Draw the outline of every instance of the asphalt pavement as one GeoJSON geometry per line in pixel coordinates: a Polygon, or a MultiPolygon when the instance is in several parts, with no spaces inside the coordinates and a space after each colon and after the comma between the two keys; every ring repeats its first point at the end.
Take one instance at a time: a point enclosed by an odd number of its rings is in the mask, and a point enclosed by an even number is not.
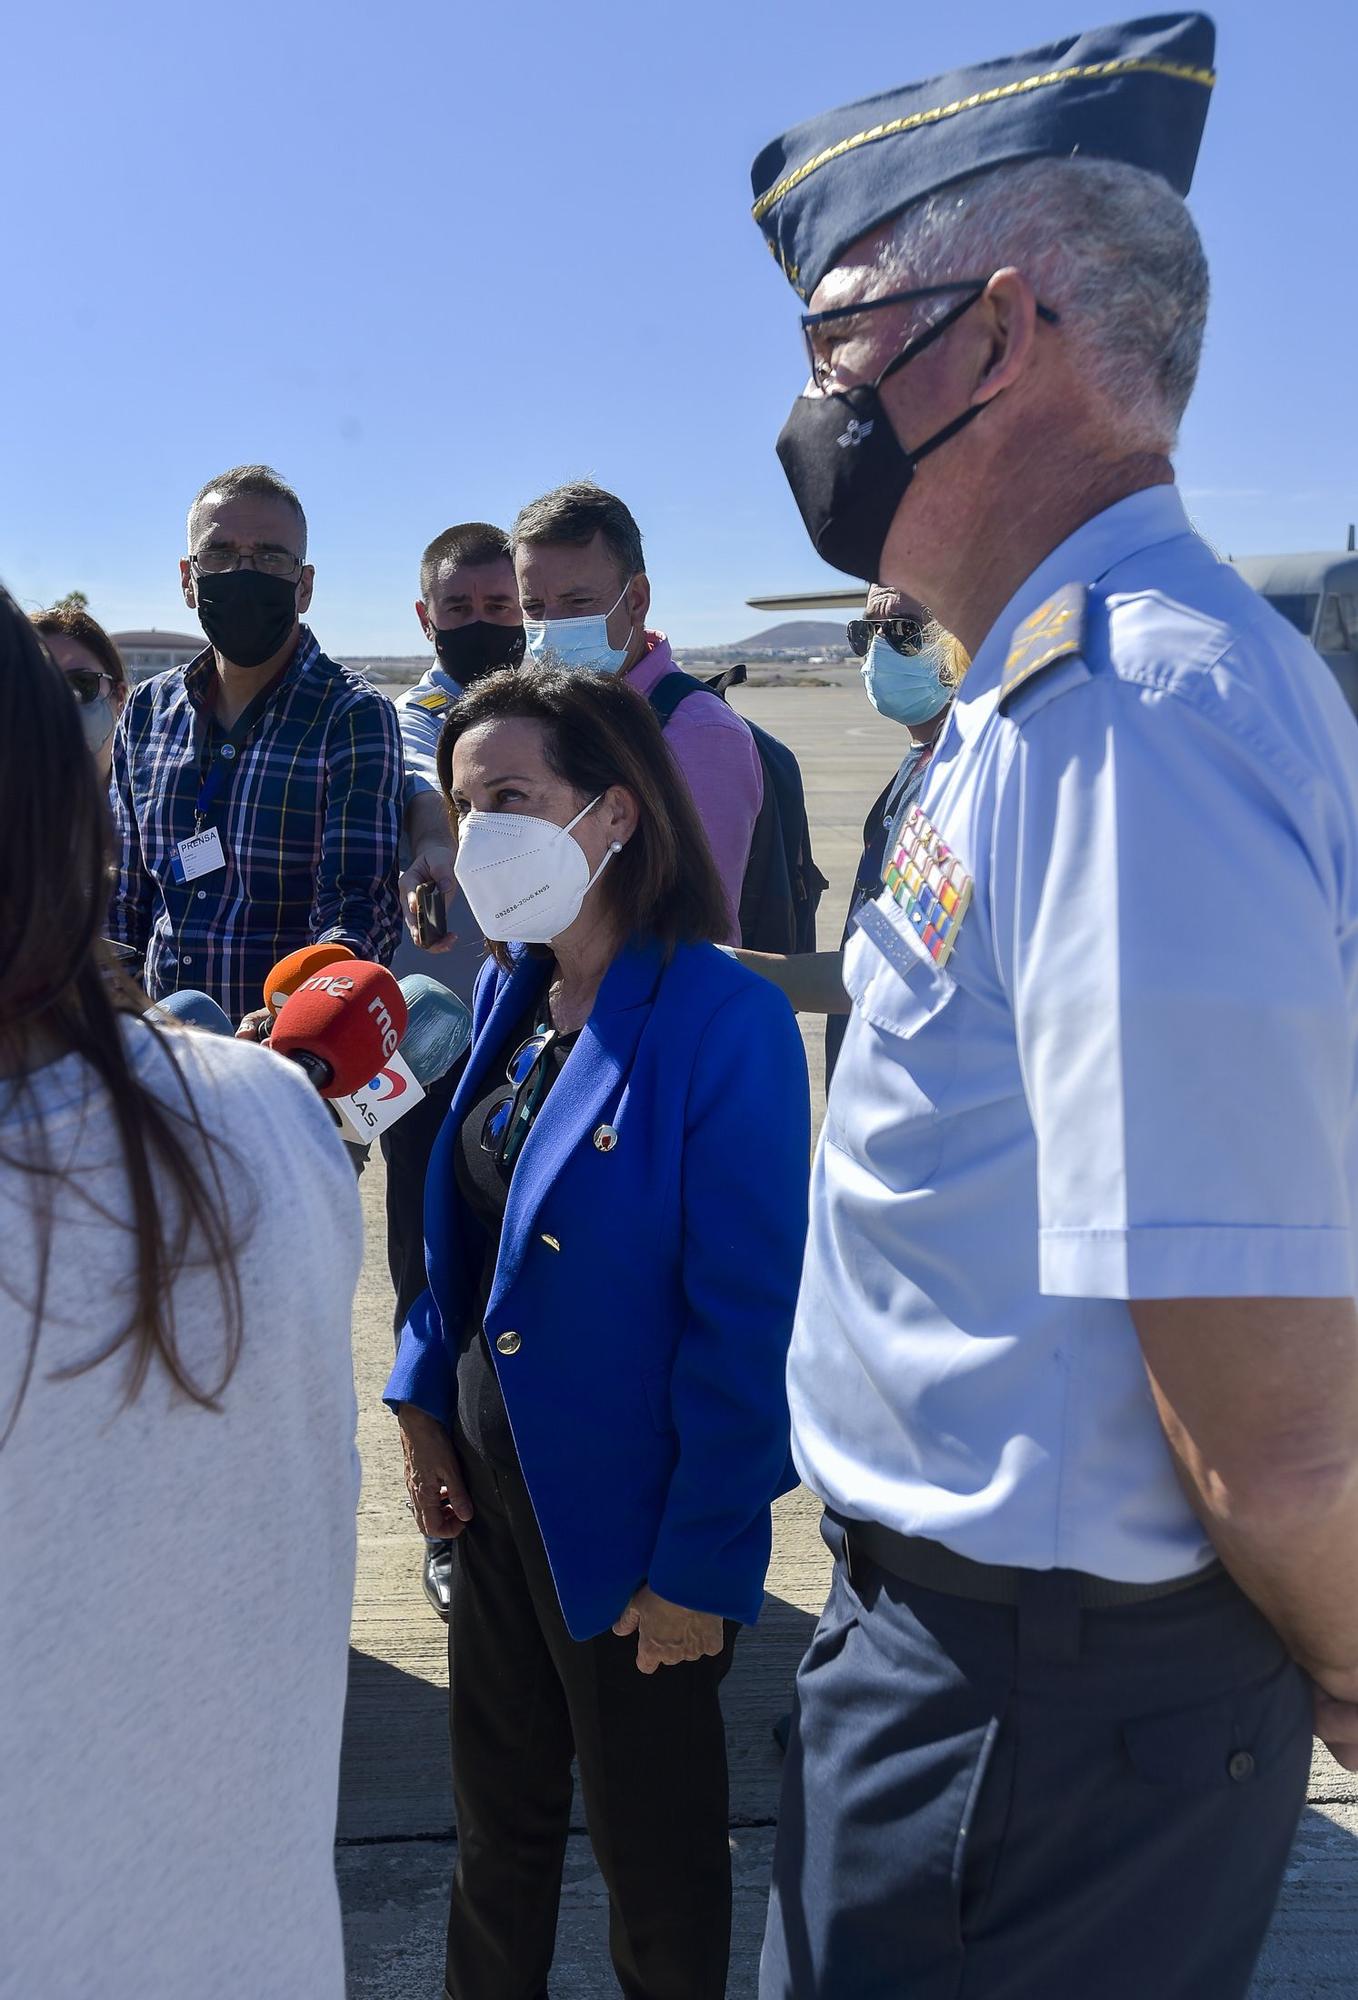
{"type": "MultiPolygon", "coordinates": [[[[350,2000],[440,2000],[448,1883],[454,1858],[446,1721],[446,1630],[427,1607],[419,1583],[420,1543],[405,1509],[396,1426],[379,1402],[392,1351],[392,1296],[386,1273],[382,1162],[375,1157],[361,1184],[369,1241],[352,1330],[364,1475],[337,1856],[346,1927],[350,2000]]],[[[779,1759],[770,1730],[787,1706],[795,1666],[824,1600],[829,1571],[811,1496],[801,1490],[778,1504],[765,1612],[756,1628],[743,1634],[724,1696],[730,1750],[735,1916],[729,2000],[753,2000],[777,1802],[779,1759]]],[[[1358,1995],[1358,1783],[1317,1748],[1307,1809],[1251,2000],[1291,2000],[1358,1995]]],[[[834,945],[859,852],[864,813],[900,757],[900,732],[870,711],[853,676],[838,686],[740,690],[734,703],[796,751],[806,781],[816,858],[832,883],[822,908],[821,943],[834,945]]],[[[559,1930],[552,2000],[595,2000],[618,1991],[607,1960],[607,1907],[576,1802],[559,1930]]],[[[818,1116],[823,1108],[820,1026],[805,1028],[818,1116]]]]}

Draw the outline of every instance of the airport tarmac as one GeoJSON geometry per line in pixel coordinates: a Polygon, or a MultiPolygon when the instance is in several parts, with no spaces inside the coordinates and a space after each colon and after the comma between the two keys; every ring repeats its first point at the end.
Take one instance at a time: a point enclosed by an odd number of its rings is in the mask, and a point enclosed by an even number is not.
{"type": "MultiPolygon", "coordinates": [[[[446,1721],[446,1630],[429,1611],[419,1584],[420,1544],[405,1509],[396,1426],[379,1402],[392,1350],[391,1293],[386,1274],[381,1161],[377,1158],[362,1182],[369,1245],[352,1329],[364,1481],[359,1520],[359,1560],[339,1822],[338,1872],[346,1926],[350,2000],[440,2000],[447,1888],[455,1853],[448,1776],[446,1721]]],[[[778,1504],[765,1610],[758,1627],[743,1634],[725,1694],[730,1750],[735,1913],[729,2000],[754,2000],[781,1761],[769,1732],[787,1705],[794,1668],[824,1600],[829,1564],[817,1532],[818,1507],[800,1491],[778,1504]]],[[[1301,2000],[1358,1993],[1358,1781],[1317,1748],[1307,1809],[1251,2000],[1301,2000]]],[[[901,732],[872,713],[854,680],[839,687],[741,689],[733,703],[796,750],[807,786],[815,856],[832,884],[822,905],[821,942],[834,945],[860,850],[863,818],[900,754],[901,732]]],[[[551,1992],[556,2000],[592,2000],[618,1992],[606,1954],[607,1911],[576,1802],[551,1992]]],[[[821,1026],[805,1030],[819,1117],[822,1106],[821,1026]]]]}

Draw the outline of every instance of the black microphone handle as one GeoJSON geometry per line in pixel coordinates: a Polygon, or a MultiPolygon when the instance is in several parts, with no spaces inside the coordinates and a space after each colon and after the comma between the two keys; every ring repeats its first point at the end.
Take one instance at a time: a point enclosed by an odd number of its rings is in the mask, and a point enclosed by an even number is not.
{"type": "Polygon", "coordinates": [[[332,1067],[322,1058],[310,1051],[298,1049],[287,1051],[287,1058],[295,1063],[302,1069],[315,1088],[319,1091],[323,1090],[331,1081],[334,1075],[332,1067]]]}

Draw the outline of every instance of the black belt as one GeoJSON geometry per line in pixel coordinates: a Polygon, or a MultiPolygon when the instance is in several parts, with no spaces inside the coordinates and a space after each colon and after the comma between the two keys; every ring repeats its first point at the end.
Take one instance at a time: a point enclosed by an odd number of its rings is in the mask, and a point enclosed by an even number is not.
{"type": "MultiPolygon", "coordinates": [[[[826,1510],[845,1532],[845,1555],[852,1582],[856,1562],[869,1562],[902,1581],[946,1594],[994,1604],[1017,1606],[1025,1580],[1039,1573],[1025,1568],[983,1564],[965,1557],[930,1539],[903,1535],[878,1523],[850,1520],[826,1510]]],[[[1077,1571],[1059,1572],[1074,1579],[1081,1609],[1101,1609],[1153,1600],[1188,1590],[1222,1573],[1220,1563],[1214,1563],[1198,1571],[1162,1582],[1143,1584],[1120,1582],[1077,1571]]]]}

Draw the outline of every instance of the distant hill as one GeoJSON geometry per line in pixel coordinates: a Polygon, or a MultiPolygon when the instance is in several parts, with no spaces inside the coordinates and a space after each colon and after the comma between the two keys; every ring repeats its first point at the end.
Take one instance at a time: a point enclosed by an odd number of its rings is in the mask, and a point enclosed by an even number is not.
{"type": "Polygon", "coordinates": [[[782,652],[807,650],[848,652],[844,623],[821,620],[794,620],[778,624],[739,642],[726,650],[737,652],[782,652]]]}

